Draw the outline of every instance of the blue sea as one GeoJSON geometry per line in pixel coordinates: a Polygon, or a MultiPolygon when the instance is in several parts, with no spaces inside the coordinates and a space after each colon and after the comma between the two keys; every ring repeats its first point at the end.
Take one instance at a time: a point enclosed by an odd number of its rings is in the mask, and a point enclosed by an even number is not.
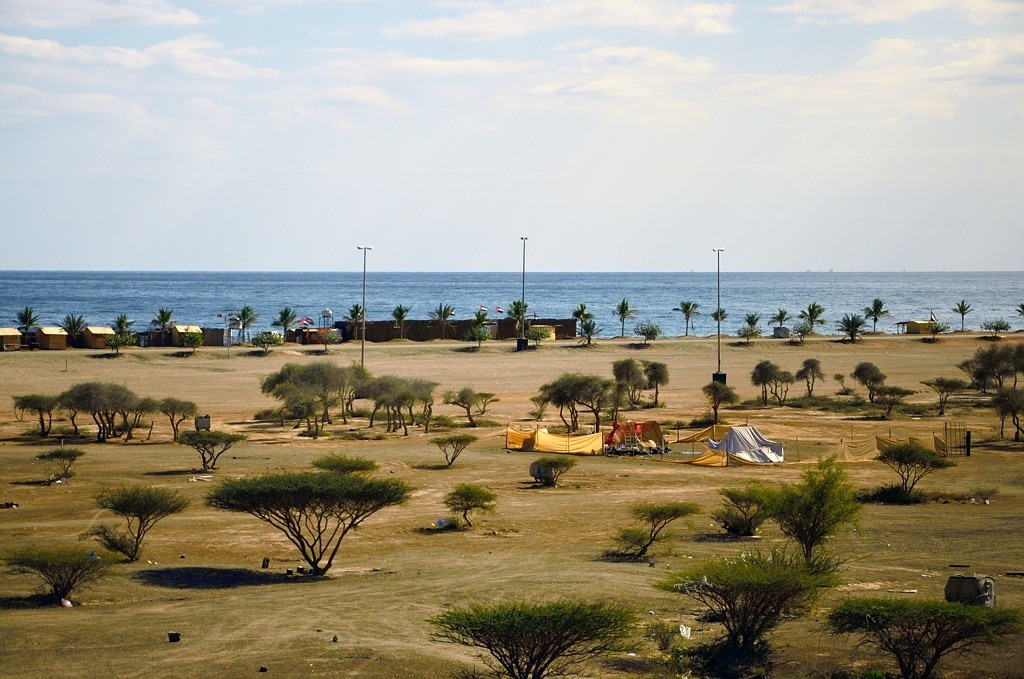
{"type": "MultiPolygon", "coordinates": [[[[146,329],[159,307],[171,308],[178,323],[223,328],[224,316],[247,304],[261,315],[254,329],[267,329],[279,310],[288,305],[317,322],[325,309],[332,309],[335,320],[344,318],[350,305],[362,302],[362,272],[157,272],[1,271],[0,276],[0,326],[15,326],[15,313],[27,305],[33,307],[44,325],[55,324],[67,314],[84,315],[90,325],[109,325],[121,312],[136,321],[135,329],[146,329]]],[[[897,321],[929,319],[929,312],[959,330],[960,318],[952,309],[962,299],[974,309],[966,318],[968,329],[978,329],[985,320],[1006,319],[1017,329],[1023,321],[1015,312],[1024,299],[1024,272],[821,272],[785,273],[721,272],[721,301],[727,313],[722,332],[735,333],[748,313],[758,313],[766,333],[768,318],[782,307],[794,315],[814,301],[825,308],[827,324],[821,331],[832,333],[843,314],[859,312],[876,298],[883,300],[891,315],[878,321],[878,330],[895,333],[897,321]]],[[[702,312],[690,334],[711,335],[716,329],[710,315],[716,307],[716,273],[638,273],[634,272],[526,273],[526,303],[540,318],[568,318],[575,307],[584,302],[600,324],[603,336],[618,336],[621,326],[612,309],[625,298],[638,314],[626,323],[626,334],[640,321],[656,322],[667,336],[683,335],[683,315],[671,310],[685,300],[698,303],[702,312]]],[[[370,271],[367,276],[367,320],[388,320],[396,304],[411,307],[410,319],[424,319],[441,303],[454,306],[456,319],[469,318],[482,306],[496,316],[495,307],[504,309],[521,295],[522,272],[406,273],[370,271]]]]}

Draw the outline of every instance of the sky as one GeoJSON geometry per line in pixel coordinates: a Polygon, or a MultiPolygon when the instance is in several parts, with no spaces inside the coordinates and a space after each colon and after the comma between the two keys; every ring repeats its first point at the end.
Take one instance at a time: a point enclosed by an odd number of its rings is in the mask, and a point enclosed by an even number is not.
{"type": "Polygon", "coordinates": [[[1,0],[0,13],[0,269],[355,271],[364,263],[356,245],[372,245],[366,266],[381,271],[517,271],[524,265],[534,271],[713,271],[719,246],[722,271],[1021,270],[1024,247],[1024,3],[1019,0],[758,0],[728,3],[663,0],[1,0]]]}

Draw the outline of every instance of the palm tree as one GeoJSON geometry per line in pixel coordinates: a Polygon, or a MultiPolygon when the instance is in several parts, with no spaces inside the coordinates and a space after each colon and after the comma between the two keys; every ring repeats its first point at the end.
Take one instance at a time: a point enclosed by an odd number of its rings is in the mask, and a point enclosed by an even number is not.
{"type": "Polygon", "coordinates": [[[572,312],[572,318],[582,323],[584,321],[594,318],[594,315],[587,310],[587,305],[584,303],[580,303],[572,312]]]}
{"type": "Polygon", "coordinates": [[[699,310],[700,305],[691,301],[681,301],[679,306],[673,308],[672,311],[679,311],[684,315],[685,323],[685,329],[684,336],[688,336],[688,332],[691,322],[692,317],[700,315],[699,310]]]}
{"type": "Polygon", "coordinates": [[[876,330],[877,320],[882,317],[886,317],[890,316],[890,312],[884,308],[884,304],[883,300],[877,298],[873,300],[871,305],[862,309],[862,312],[866,318],[870,318],[873,324],[872,329],[873,334],[876,330]]]}
{"type": "Polygon", "coordinates": [[[774,324],[782,327],[791,317],[786,309],[780,308],[775,314],[771,316],[768,322],[770,326],[774,324]]]}
{"type": "Polygon", "coordinates": [[[727,311],[723,308],[717,308],[712,314],[712,319],[718,323],[724,322],[727,317],[727,311]]]}
{"type": "Polygon", "coordinates": [[[525,326],[528,310],[528,305],[520,300],[516,300],[509,304],[506,313],[508,317],[514,319],[516,323],[516,330],[517,336],[521,336],[525,337],[525,326]]]}
{"type": "Polygon", "coordinates": [[[621,321],[621,332],[620,337],[624,337],[625,335],[624,329],[625,321],[636,316],[637,310],[630,307],[627,299],[623,298],[621,302],[616,306],[613,313],[621,321]]]}
{"type": "Polygon", "coordinates": [[[113,325],[113,329],[116,334],[129,334],[132,332],[131,327],[136,322],[133,320],[129,320],[126,314],[122,313],[115,317],[113,325]]]}
{"type": "Polygon", "coordinates": [[[436,309],[429,312],[428,316],[433,320],[437,322],[441,331],[441,340],[445,339],[445,328],[450,325],[449,319],[455,312],[454,308],[447,304],[440,303],[436,309]]]}
{"type": "Polygon", "coordinates": [[[581,322],[581,336],[586,340],[586,346],[591,346],[593,337],[601,331],[601,329],[593,318],[589,318],[581,322]]]}
{"type": "Polygon", "coordinates": [[[159,329],[161,334],[161,346],[167,345],[167,336],[173,321],[173,310],[161,307],[151,321],[151,325],[155,328],[159,329]]]}
{"type": "Polygon", "coordinates": [[[798,317],[809,325],[812,333],[816,325],[824,325],[826,322],[824,315],[825,309],[814,301],[806,309],[799,312],[798,317]]]}
{"type": "Polygon", "coordinates": [[[961,315],[962,325],[961,331],[965,331],[965,316],[972,311],[972,306],[965,301],[967,300],[962,300],[953,308],[954,312],[961,315]]]}
{"type": "Polygon", "coordinates": [[[1022,304],[1019,304],[1016,310],[1016,313],[1021,316],[1024,316],[1024,303],[1020,303],[1022,304]]]}
{"type": "Polygon", "coordinates": [[[839,322],[837,328],[845,335],[850,338],[851,342],[856,342],[858,336],[866,323],[866,319],[859,314],[845,314],[839,322]]]}
{"type": "Polygon", "coordinates": [[[27,306],[17,312],[15,320],[23,335],[28,335],[33,327],[37,327],[41,318],[35,312],[33,307],[27,306]]]}
{"type": "Polygon", "coordinates": [[[352,329],[354,337],[358,338],[359,327],[360,323],[363,319],[365,313],[361,304],[356,303],[349,308],[348,313],[344,320],[352,329]]]}
{"type": "Polygon", "coordinates": [[[412,310],[408,307],[398,304],[392,312],[393,319],[399,324],[400,332],[400,339],[404,339],[404,323],[408,314],[412,310]]]}
{"type": "Polygon", "coordinates": [[[67,333],[69,343],[73,344],[83,334],[86,327],[86,322],[83,315],[73,315],[69,314],[64,317],[58,325],[67,333]]]}
{"type": "Polygon", "coordinates": [[[287,341],[287,333],[290,327],[296,324],[298,318],[296,310],[289,306],[287,306],[280,310],[276,319],[271,322],[272,326],[282,328],[285,340],[287,341]]]}
{"type": "Polygon", "coordinates": [[[248,337],[248,329],[255,323],[259,316],[250,305],[243,305],[243,307],[234,314],[233,319],[239,326],[239,331],[240,341],[246,341],[248,337]]]}

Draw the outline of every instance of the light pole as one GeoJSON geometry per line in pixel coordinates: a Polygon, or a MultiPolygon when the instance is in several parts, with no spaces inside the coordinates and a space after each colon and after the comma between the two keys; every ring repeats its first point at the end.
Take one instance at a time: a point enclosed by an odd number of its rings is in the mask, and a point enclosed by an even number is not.
{"type": "Polygon", "coordinates": [[[521,237],[523,247],[522,270],[522,279],[521,304],[520,313],[521,315],[519,333],[519,339],[517,343],[517,350],[521,351],[525,349],[525,293],[526,271],[526,246],[528,237],[521,237]]]}
{"type": "Polygon", "coordinates": [[[721,324],[722,318],[721,295],[720,257],[725,248],[713,248],[717,258],[717,307],[716,311],[717,321],[717,370],[712,380],[717,382],[726,383],[726,376],[722,373],[721,366],[721,324]]]}
{"type": "Polygon", "coordinates": [[[363,267],[361,321],[361,346],[360,365],[364,368],[365,350],[366,309],[366,281],[367,259],[367,252],[373,250],[373,246],[366,246],[360,245],[356,247],[363,252],[363,267]]]}

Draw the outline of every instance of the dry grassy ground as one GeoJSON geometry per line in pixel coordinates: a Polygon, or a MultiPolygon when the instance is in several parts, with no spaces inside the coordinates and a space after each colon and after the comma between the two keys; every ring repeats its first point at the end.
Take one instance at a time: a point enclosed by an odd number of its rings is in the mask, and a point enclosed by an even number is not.
{"type": "MultiPolygon", "coordinates": [[[[665,620],[695,625],[705,641],[715,630],[695,622],[693,603],[652,586],[671,572],[707,557],[737,554],[751,545],[703,538],[718,531],[707,516],[718,504],[717,489],[751,478],[796,481],[804,466],[701,468],[639,459],[583,458],[556,489],[532,489],[526,469],[536,454],[504,452],[503,427],[480,429],[478,441],[450,469],[423,433],[367,442],[301,438],[296,430],[251,422],[253,413],[274,404],[259,392],[258,379],[289,361],[349,362],[358,358],[358,346],[344,346],[323,357],[285,348],[263,357],[211,348],[186,359],[161,350],[134,350],[115,360],[87,351],[0,354],[0,502],[18,502],[20,509],[0,510],[0,548],[75,539],[103,516],[91,499],[106,483],[139,482],[177,489],[194,501],[185,513],[167,519],[150,533],[141,563],[116,566],[113,576],[78,596],[82,605],[65,609],[26,606],[37,583],[30,577],[0,573],[0,674],[18,677],[237,677],[255,673],[262,664],[274,677],[447,677],[475,657],[466,649],[432,641],[426,620],[448,606],[513,598],[534,600],[561,596],[622,601],[641,613],[644,621],[665,620]],[[346,540],[327,579],[284,581],[280,574],[301,564],[284,537],[253,518],[206,509],[201,497],[217,479],[307,466],[311,460],[331,450],[375,458],[384,474],[405,480],[418,489],[408,506],[382,511],[346,540]],[[33,423],[13,418],[11,395],[57,392],[85,380],[119,381],[142,395],[188,397],[213,416],[214,428],[244,431],[251,440],[223,457],[213,482],[193,481],[199,457],[189,449],[169,443],[169,426],[158,417],[151,442],[90,444],[69,485],[27,485],[50,471],[33,457],[54,444],[25,435],[33,423]],[[627,506],[643,498],[697,501],[704,509],[655,554],[654,566],[602,561],[612,534],[627,521],[627,506]],[[483,483],[500,494],[498,510],[477,520],[469,532],[429,534],[421,529],[446,514],[440,499],[455,483],[483,483]],[[182,632],[182,643],[166,643],[170,630],[182,632]],[[258,569],[264,555],[273,560],[269,572],[258,569]]],[[[917,591],[893,596],[941,597],[947,575],[964,570],[996,576],[999,605],[1024,607],[1024,581],[1004,575],[1023,567],[1024,459],[1022,447],[993,442],[976,446],[974,455],[922,482],[925,490],[960,496],[981,485],[999,488],[991,504],[937,503],[907,507],[865,506],[859,531],[847,531],[832,544],[848,561],[839,590],[829,593],[825,604],[851,592],[917,591]]],[[[515,353],[505,342],[467,353],[461,343],[367,345],[367,367],[374,373],[434,379],[443,389],[469,386],[500,395],[486,417],[502,422],[524,418],[538,386],[566,370],[610,375],[611,361],[626,356],[666,362],[672,374],[663,409],[629,414],[637,419],[690,420],[706,411],[699,390],[715,368],[715,342],[707,339],[677,339],[640,350],[624,342],[605,341],[590,349],[549,341],[538,351],[515,353]]],[[[932,345],[910,337],[874,337],[852,346],[829,339],[809,340],[802,347],[764,339],[748,347],[724,343],[722,367],[745,400],[757,396],[747,377],[754,364],[765,357],[794,372],[806,357],[819,357],[829,378],[815,391],[835,394],[832,373],[849,373],[858,361],[874,361],[892,384],[920,390],[910,401],[932,405],[936,397],[918,382],[938,375],[957,376],[956,364],[986,344],[974,336],[957,334],[932,345]]],[[[732,423],[753,425],[787,444],[787,458],[805,461],[848,437],[941,433],[943,421],[931,415],[885,421],[786,408],[743,408],[723,413],[732,423]]],[[[841,668],[879,666],[867,653],[821,633],[820,612],[782,625],[775,637],[774,677],[813,677],[841,668]]],[[[949,666],[948,677],[1022,677],[1024,645],[1019,642],[949,666]]],[[[635,654],[591,665],[594,676],[665,676],[653,645],[637,636],[635,654]]],[[[947,419],[965,421],[977,440],[993,439],[998,422],[970,396],[958,399],[947,419]]],[[[877,485],[895,478],[882,464],[862,461],[846,467],[857,486],[877,485]]],[[[769,524],[760,543],[767,547],[783,544],[779,532],[769,524]]],[[[331,428],[334,435],[365,426],[365,421],[331,428]]],[[[440,405],[434,411],[458,418],[459,410],[440,405]]]]}

